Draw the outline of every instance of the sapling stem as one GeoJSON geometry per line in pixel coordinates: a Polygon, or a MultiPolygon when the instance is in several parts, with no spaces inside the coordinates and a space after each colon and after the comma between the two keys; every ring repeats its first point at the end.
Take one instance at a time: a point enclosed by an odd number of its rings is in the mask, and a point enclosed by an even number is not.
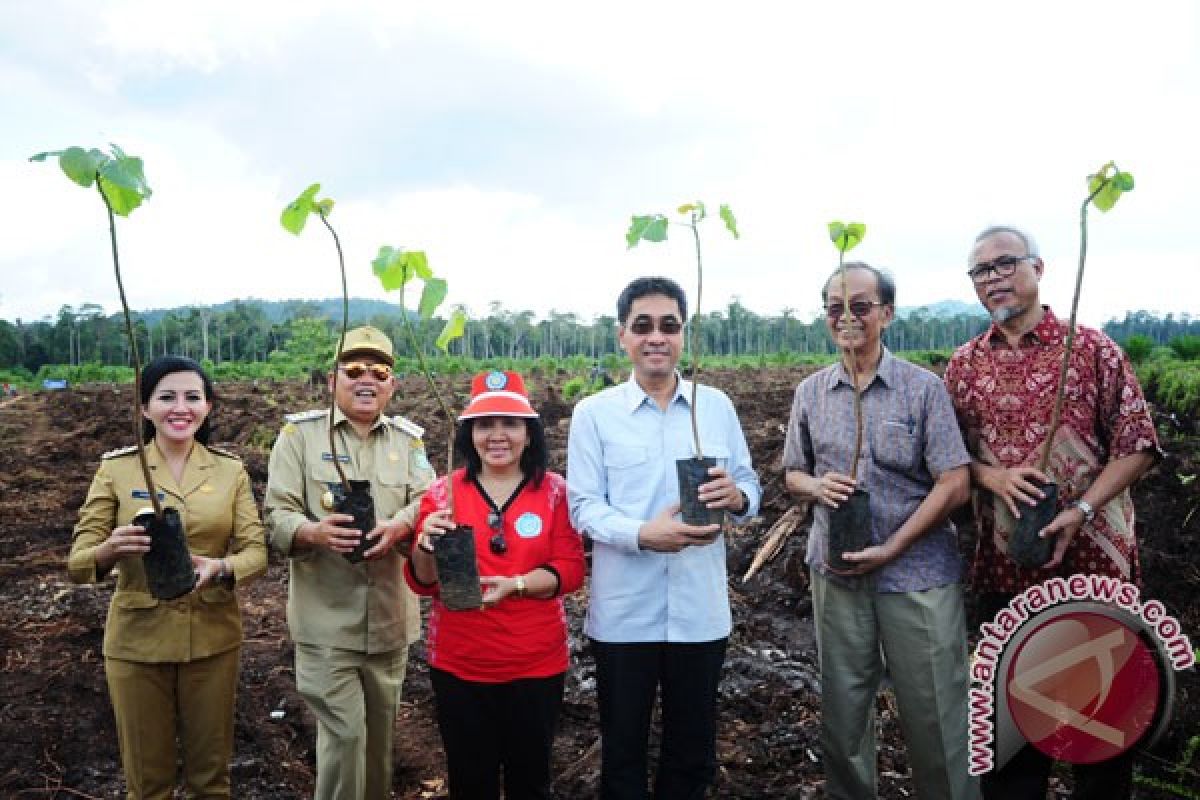
{"type": "Polygon", "coordinates": [[[690,215],[690,227],[694,238],[697,266],[697,289],[695,306],[693,310],[689,340],[689,347],[691,359],[691,397],[690,401],[691,423],[694,440],[695,459],[701,461],[704,457],[698,427],[698,412],[697,407],[698,375],[700,367],[699,336],[700,313],[703,283],[703,276],[700,239],[697,224],[699,220],[697,212],[693,210],[690,215]]]}
{"type": "MultiPolygon", "coordinates": [[[[852,481],[856,481],[863,433],[862,398],[856,359],[852,345],[846,345],[843,349],[843,355],[848,362],[853,384],[853,407],[855,419],[855,436],[852,460],[849,476],[852,481]]],[[[839,247],[839,275],[842,292],[843,309],[842,320],[849,326],[855,325],[862,326],[862,322],[851,312],[843,249],[839,247]]]]}
{"type": "Polygon", "coordinates": [[[318,206],[316,210],[319,217],[332,236],[337,253],[341,278],[343,307],[342,327],[336,350],[334,364],[329,417],[328,436],[332,461],[346,495],[350,495],[351,487],[338,458],[334,433],[334,416],[337,405],[337,387],[340,370],[340,361],[348,324],[348,293],[343,251],[338,236],[328,220],[325,212],[318,206]]]}
{"type": "Polygon", "coordinates": [[[457,429],[457,423],[435,382],[425,359],[414,328],[407,312],[404,302],[404,284],[399,287],[400,296],[399,300],[402,320],[420,367],[430,387],[431,391],[443,414],[447,419],[450,429],[447,439],[447,481],[447,505],[452,515],[454,507],[453,485],[452,476],[454,465],[454,442],[457,429]]]}
{"type": "Polygon", "coordinates": [[[142,434],[141,413],[141,367],[140,357],[120,270],[118,250],[115,228],[115,216],[110,202],[104,192],[101,183],[101,177],[98,171],[95,176],[95,184],[105,206],[109,222],[110,240],[116,281],[123,312],[125,327],[129,341],[134,370],[133,415],[134,436],[140,467],[147,486],[149,496],[156,518],[163,519],[163,509],[158,497],[157,488],[153,480],[146,457],[142,434]]]}
{"type": "Polygon", "coordinates": [[[1080,211],[1080,245],[1076,279],[1063,355],[1050,425],[1042,449],[1038,463],[1038,469],[1044,473],[1047,468],[1052,450],[1053,441],[1060,425],[1062,407],[1064,402],[1069,362],[1076,331],[1076,319],[1086,258],[1088,240],[1087,221],[1088,207],[1100,192],[1112,182],[1113,177],[1105,177],[1083,202],[1080,211]]]}

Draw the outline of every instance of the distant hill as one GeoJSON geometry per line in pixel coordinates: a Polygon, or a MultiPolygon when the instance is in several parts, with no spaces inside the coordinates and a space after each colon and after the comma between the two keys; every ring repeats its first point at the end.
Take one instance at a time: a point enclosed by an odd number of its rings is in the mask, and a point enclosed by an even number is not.
{"type": "MultiPolygon", "coordinates": [[[[210,306],[216,312],[226,312],[232,310],[237,303],[261,308],[271,323],[281,323],[292,316],[295,309],[301,306],[314,307],[319,316],[340,321],[342,310],[342,298],[329,298],[318,300],[293,299],[280,301],[255,298],[247,298],[228,301],[210,306]]],[[[395,303],[377,299],[350,298],[348,305],[350,324],[363,323],[376,315],[399,316],[399,306],[395,303]]],[[[156,324],[168,313],[187,315],[191,307],[184,306],[170,309],[154,309],[138,313],[149,323],[156,324]]]]}
{"type": "Polygon", "coordinates": [[[953,317],[963,314],[973,317],[987,318],[987,314],[978,303],[970,303],[958,300],[945,300],[917,307],[903,306],[897,309],[897,317],[905,317],[917,311],[921,311],[927,316],[939,318],[953,317]]]}

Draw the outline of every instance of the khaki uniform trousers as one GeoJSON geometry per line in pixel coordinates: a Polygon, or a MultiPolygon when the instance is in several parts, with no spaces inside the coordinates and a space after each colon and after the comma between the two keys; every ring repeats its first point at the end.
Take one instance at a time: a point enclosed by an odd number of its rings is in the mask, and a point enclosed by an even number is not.
{"type": "Polygon", "coordinates": [[[978,798],[978,779],[968,775],[968,682],[966,627],[961,584],[908,593],[883,593],[848,590],[812,572],[813,607],[821,671],[823,761],[826,775],[825,797],[854,800],[877,797],[875,701],[886,668],[894,690],[917,797],[921,800],[978,798]]]}
{"type": "Polygon", "coordinates": [[[107,682],[115,716],[128,800],[169,800],[175,794],[177,755],[181,755],[187,798],[230,798],[229,766],[232,754],[234,727],[234,702],[239,670],[240,647],[192,662],[145,663],[105,658],[107,682]]]}
{"type": "Polygon", "coordinates": [[[374,654],[296,642],[296,681],[298,690],[317,719],[317,767],[315,800],[386,800],[391,797],[395,719],[408,656],[406,645],[384,653],[374,654]]]}

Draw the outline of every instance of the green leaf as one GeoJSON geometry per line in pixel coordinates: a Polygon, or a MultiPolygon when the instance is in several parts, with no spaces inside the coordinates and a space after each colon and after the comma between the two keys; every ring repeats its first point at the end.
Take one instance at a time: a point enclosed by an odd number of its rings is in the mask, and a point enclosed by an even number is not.
{"type": "Polygon", "coordinates": [[[113,145],[114,158],[107,160],[99,169],[101,189],[116,215],[125,216],[141,205],[152,193],[144,175],[143,164],[141,158],[128,156],[117,146],[113,145]]]}
{"type": "Polygon", "coordinates": [[[1124,192],[1133,190],[1134,180],[1130,173],[1119,171],[1114,162],[1110,161],[1103,166],[1097,173],[1088,176],[1088,192],[1093,204],[1100,211],[1107,212],[1114,206],[1124,192]]]}
{"type": "Polygon", "coordinates": [[[432,272],[428,264],[428,258],[424,251],[416,250],[405,252],[404,257],[405,266],[411,275],[415,274],[423,280],[428,281],[434,277],[432,272]]]}
{"type": "Polygon", "coordinates": [[[384,289],[388,291],[399,289],[410,279],[411,273],[406,267],[402,250],[385,245],[380,247],[378,255],[372,262],[373,270],[384,289]]]}
{"type": "Polygon", "coordinates": [[[1133,191],[1134,187],[1134,179],[1130,172],[1118,172],[1113,179],[1116,186],[1123,192],[1133,191]]]}
{"type": "Polygon", "coordinates": [[[677,208],[677,212],[681,214],[688,214],[699,207],[695,204],[689,203],[681,205],[677,208]]]}
{"type": "Polygon", "coordinates": [[[737,228],[736,218],[730,207],[726,204],[721,204],[719,212],[720,218],[724,221],[725,225],[735,239],[741,238],[737,228]]]}
{"type": "Polygon", "coordinates": [[[839,221],[829,222],[828,228],[830,238],[840,252],[844,253],[856,247],[865,238],[866,226],[862,223],[843,223],[839,221]]]}
{"type": "Polygon", "coordinates": [[[456,308],[443,328],[436,341],[436,346],[445,353],[448,351],[449,344],[455,339],[460,338],[465,333],[466,315],[461,308],[456,308]]]}
{"type": "Polygon", "coordinates": [[[320,183],[313,183],[308,187],[282,211],[280,221],[282,226],[290,232],[296,235],[300,234],[305,226],[309,214],[315,210],[314,198],[320,187],[320,183]]]}
{"type": "Polygon", "coordinates": [[[43,162],[51,157],[59,157],[65,152],[60,150],[58,151],[46,151],[29,156],[29,161],[39,162],[43,162]]]}
{"type": "Polygon", "coordinates": [[[668,220],[664,215],[660,214],[642,216],[632,216],[630,227],[626,235],[627,244],[629,248],[635,247],[639,241],[644,240],[654,242],[659,242],[667,240],[668,220]]]}
{"type": "Polygon", "coordinates": [[[72,181],[85,188],[93,185],[96,174],[109,158],[104,153],[96,149],[85,150],[79,147],[69,147],[59,155],[59,163],[62,170],[72,181]]]}
{"type": "Polygon", "coordinates": [[[315,210],[327,218],[331,213],[334,206],[334,200],[327,197],[315,203],[314,210],[315,210]]]}
{"type": "Polygon", "coordinates": [[[424,286],[418,307],[419,316],[426,320],[431,319],[436,311],[447,295],[448,287],[446,281],[439,278],[430,278],[425,280],[424,286]]]}

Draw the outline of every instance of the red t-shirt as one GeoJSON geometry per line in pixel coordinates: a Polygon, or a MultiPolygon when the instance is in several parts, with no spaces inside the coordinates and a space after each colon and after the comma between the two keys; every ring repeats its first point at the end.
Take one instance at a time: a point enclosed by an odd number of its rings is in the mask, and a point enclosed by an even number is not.
{"type": "MultiPolygon", "coordinates": [[[[493,608],[451,612],[440,601],[437,583],[426,587],[415,579],[409,561],[405,565],[405,578],[416,593],[433,597],[427,637],[427,663],[464,680],[495,684],[521,678],[552,676],[567,670],[568,652],[566,621],[561,596],[581,587],[585,571],[582,542],[569,520],[565,479],[555,473],[547,473],[539,487],[527,482],[503,514],[503,532],[508,548],[504,554],[493,554],[488,543],[493,533],[486,523],[491,506],[461,468],[453,473],[455,522],[474,527],[477,564],[480,576],[521,576],[538,567],[549,567],[560,577],[559,596],[543,599],[510,595],[493,608]]],[[[429,513],[447,506],[446,477],[436,480],[423,495],[416,524],[419,531],[429,513]]]]}

